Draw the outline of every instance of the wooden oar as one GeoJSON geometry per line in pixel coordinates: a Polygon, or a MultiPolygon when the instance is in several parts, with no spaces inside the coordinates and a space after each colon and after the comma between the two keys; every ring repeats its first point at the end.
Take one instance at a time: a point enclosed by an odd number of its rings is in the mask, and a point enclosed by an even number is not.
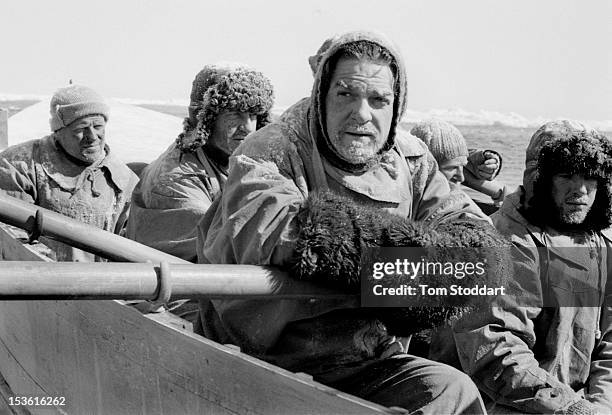
{"type": "Polygon", "coordinates": [[[113,261],[136,262],[145,262],[150,261],[156,263],[164,261],[171,263],[183,263],[188,264],[189,262],[133,241],[70,218],[60,214],[7,195],[0,192],[0,221],[10,225],[15,226],[30,232],[38,230],[44,236],[48,237],[113,261]],[[42,227],[37,220],[37,210],[42,218],[42,227]]]}
{"type": "Polygon", "coordinates": [[[0,300],[49,299],[150,299],[165,295],[169,298],[249,298],[302,299],[317,298],[333,299],[348,298],[351,296],[293,279],[277,269],[252,265],[168,264],[163,262],[161,266],[144,263],[86,263],[18,261],[0,262],[0,300]]]}
{"type": "Polygon", "coordinates": [[[0,300],[36,299],[154,299],[156,303],[166,302],[171,298],[225,297],[292,298],[346,298],[347,295],[298,281],[275,269],[252,265],[197,265],[133,241],[6,195],[0,192],[0,221],[30,232],[37,227],[37,213],[43,217],[41,234],[111,260],[135,263],[77,263],[21,262],[16,261],[0,262],[0,300]],[[143,263],[152,262],[163,266],[143,263]],[[162,268],[170,271],[162,272],[162,268]]]}

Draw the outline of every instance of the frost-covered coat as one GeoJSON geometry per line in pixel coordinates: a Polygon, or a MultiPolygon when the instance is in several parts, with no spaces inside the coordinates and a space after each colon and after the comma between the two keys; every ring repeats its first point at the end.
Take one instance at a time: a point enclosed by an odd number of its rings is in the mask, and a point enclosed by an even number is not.
{"type": "MultiPolygon", "coordinates": [[[[75,163],[55,142],[54,137],[50,135],[41,139],[29,141],[9,148],[0,154],[0,188],[9,195],[65,215],[69,217],[111,232],[119,233],[125,223],[132,191],[138,180],[137,176],[122,162],[115,158],[108,148],[106,157],[101,161],[88,166],[75,163]]],[[[93,261],[96,256],[43,237],[43,242],[55,251],[57,261],[93,261]]]]}
{"type": "MultiPolygon", "coordinates": [[[[330,189],[351,199],[357,204],[368,203],[405,218],[435,222],[466,216],[479,220],[488,220],[463,192],[451,193],[447,180],[438,171],[436,162],[423,143],[415,137],[398,130],[389,150],[380,162],[364,171],[351,172],[332,165],[322,153],[316,138],[320,115],[318,109],[320,80],[327,60],[340,44],[360,38],[374,40],[391,51],[396,50],[384,39],[363,34],[357,37],[336,39],[321,62],[315,78],[312,99],[305,99],[290,108],[279,120],[248,136],[230,159],[230,172],[221,198],[217,199],[199,226],[198,253],[200,262],[237,264],[286,265],[294,252],[297,235],[296,216],[311,192],[330,189]]],[[[238,344],[244,351],[291,370],[308,372],[326,383],[348,375],[383,357],[405,352],[406,340],[388,335],[383,324],[367,315],[367,310],[359,308],[359,299],[351,300],[317,300],[213,301],[213,307],[202,305],[203,333],[217,342],[238,344]]],[[[405,91],[404,69],[400,61],[400,78],[392,134],[404,109],[405,91]]],[[[284,286],[277,289],[291,292],[292,287],[284,286]]]]}
{"type": "Polygon", "coordinates": [[[515,248],[514,256],[516,288],[520,294],[520,303],[511,296],[500,298],[488,313],[482,312],[456,325],[454,334],[462,366],[480,388],[498,402],[527,412],[548,413],[566,408],[581,398],[577,391],[584,389],[587,400],[597,404],[602,413],[612,413],[612,289],[606,282],[612,281],[612,244],[608,231],[593,233],[585,245],[568,244],[567,238],[529,223],[520,212],[525,193],[522,187],[506,198],[501,209],[491,217],[499,232],[509,237],[515,248]],[[568,292],[581,307],[541,307],[542,302],[567,304],[568,292]],[[598,256],[592,259],[583,258],[590,248],[596,248],[598,256]]]}
{"type": "Polygon", "coordinates": [[[599,134],[580,123],[565,120],[546,123],[534,134],[527,149],[523,185],[514,193],[506,197],[502,208],[492,216],[494,224],[500,233],[508,237],[513,244],[514,282],[509,288],[509,295],[498,298],[490,309],[464,318],[454,326],[454,335],[461,364],[477,385],[498,403],[531,413],[564,413],[571,406],[570,412],[588,406],[582,400],[582,393],[598,413],[612,413],[612,245],[608,219],[612,198],[609,191],[605,191],[609,178],[609,151],[606,146],[595,145],[595,139],[583,140],[584,147],[564,148],[564,158],[554,171],[581,174],[599,179],[597,194],[590,214],[592,218],[606,218],[598,226],[588,215],[582,231],[560,232],[547,225],[540,217],[553,214],[535,203],[546,203],[542,192],[550,187],[548,174],[557,174],[544,168],[551,162],[540,155],[543,147],[568,139],[577,140],[583,133],[592,137],[599,134]]]}
{"type": "Polygon", "coordinates": [[[144,244],[189,261],[196,262],[196,226],[210,206],[214,197],[219,192],[225,181],[227,175],[212,162],[201,147],[192,152],[181,151],[174,142],[163,154],[145,168],[141,175],[141,179],[132,196],[132,207],[127,229],[127,237],[144,244]]]}

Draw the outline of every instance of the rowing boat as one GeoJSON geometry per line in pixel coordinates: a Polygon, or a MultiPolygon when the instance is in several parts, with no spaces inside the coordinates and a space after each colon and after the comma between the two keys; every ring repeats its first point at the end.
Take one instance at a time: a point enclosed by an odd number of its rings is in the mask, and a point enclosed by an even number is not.
{"type": "MultiPolygon", "coordinates": [[[[307,374],[293,373],[242,353],[236,346],[219,344],[192,333],[189,322],[168,313],[143,314],[119,300],[74,300],[60,296],[53,300],[4,300],[0,304],[0,413],[17,414],[259,414],[339,414],[393,413],[390,409],[344,393],[316,382],[307,374]]],[[[32,271],[37,268],[53,270],[58,265],[44,255],[45,249],[43,244],[28,245],[24,231],[0,223],[0,261],[26,261],[4,264],[6,268],[0,268],[0,274],[7,282],[10,266],[32,271]]],[[[0,280],[0,296],[3,300],[3,287],[0,280]]]]}

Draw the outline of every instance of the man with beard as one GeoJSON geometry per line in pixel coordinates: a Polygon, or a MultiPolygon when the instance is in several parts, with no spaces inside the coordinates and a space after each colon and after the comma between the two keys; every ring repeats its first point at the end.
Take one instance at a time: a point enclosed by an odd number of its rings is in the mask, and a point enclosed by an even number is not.
{"type": "MultiPolygon", "coordinates": [[[[213,263],[275,265],[287,270],[292,277],[358,295],[361,252],[369,246],[420,246],[431,244],[494,241],[497,234],[484,215],[463,192],[453,193],[423,142],[396,127],[405,109],[407,84],[402,59],[396,48],[381,34],[353,32],[330,39],[318,58],[311,97],[298,102],[275,122],[254,133],[230,158],[230,173],[221,198],[217,199],[199,226],[198,253],[200,262],[213,263]]],[[[408,314],[391,320],[360,306],[358,298],[338,300],[219,300],[201,304],[198,332],[215,341],[239,345],[243,351],[287,369],[309,373],[318,381],[386,406],[399,406],[416,413],[483,413],[481,398],[470,379],[451,367],[407,354],[409,334],[438,322],[432,309],[408,310],[408,314]]],[[[277,289],[291,293],[290,281],[277,289]]]]}
{"type": "Polygon", "coordinates": [[[196,261],[196,226],[201,217],[209,208],[213,199],[222,189],[227,178],[229,157],[246,136],[269,122],[269,112],[273,104],[273,91],[271,83],[262,73],[240,65],[226,64],[206,65],[196,76],[193,82],[188,116],[184,121],[184,130],[167,150],[142,171],[140,182],[133,193],[132,202],[133,206],[127,229],[127,237],[144,244],[192,262],[196,261]]]}
{"type": "Polygon", "coordinates": [[[460,360],[464,369],[493,401],[490,413],[510,413],[508,406],[522,412],[571,414],[612,413],[612,300],[610,283],[612,244],[608,234],[612,216],[612,199],[610,190],[612,175],[612,145],[605,136],[579,123],[570,121],[556,121],[545,124],[533,136],[527,150],[526,167],[522,187],[506,198],[502,207],[492,218],[497,229],[511,240],[514,246],[513,259],[515,265],[513,295],[499,298],[487,312],[475,313],[463,319],[454,326],[454,335],[460,360]]]}
{"type": "MultiPolygon", "coordinates": [[[[123,229],[129,208],[131,193],[138,180],[137,176],[122,162],[115,157],[106,142],[105,129],[110,113],[109,108],[102,96],[87,86],[72,85],[55,91],[50,103],[50,124],[52,135],[13,146],[0,153],[0,190],[10,195],[108,231],[118,233],[123,229]]],[[[99,258],[94,255],[50,239],[40,239],[53,250],[57,261],[93,261],[99,258]]]]}

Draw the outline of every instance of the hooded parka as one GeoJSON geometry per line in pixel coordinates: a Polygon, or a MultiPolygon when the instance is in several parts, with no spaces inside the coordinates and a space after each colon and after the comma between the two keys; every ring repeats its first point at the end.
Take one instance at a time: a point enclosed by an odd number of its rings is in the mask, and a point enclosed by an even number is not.
{"type": "MultiPolygon", "coordinates": [[[[329,190],[348,198],[355,204],[367,204],[404,218],[437,223],[460,217],[489,221],[463,192],[451,192],[447,181],[438,170],[435,160],[420,140],[397,128],[406,103],[406,81],[403,63],[394,46],[381,35],[354,31],[331,40],[317,60],[312,96],[302,100],[286,111],[279,120],[254,133],[241,145],[230,159],[230,172],[221,198],[217,200],[199,225],[198,249],[199,261],[208,263],[249,264],[285,266],[289,263],[295,250],[297,237],[296,216],[312,192],[329,190]],[[379,162],[373,165],[351,165],[340,159],[331,146],[323,125],[322,106],[331,72],[329,60],[343,44],[366,39],[390,51],[398,67],[394,86],[395,98],[391,131],[379,162]]],[[[222,300],[201,305],[201,329],[204,335],[219,342],[239,345],[243,351],[290,370],[306,372],[315,376],[317,380],[333,384],[385,358],[406,353],[408,339],[390,336],[381,322],[360,311],[358,300],[314,300],[222,300]]],[[[292,286],[278,287],[279,291],[291,292],[292,286]]],[[[453,376],[462,377],[456,370],[453,376]]]]}
{"type": "MultiPolygon", "coordinates": [[[[463,368],[483,391],[498,403],[531,413],[562,413],[575,404],[579,405],[583,395],[601,413],[612,413],[612,293],[610,286],[612,271],[612,244],[609,231],[585,232],[581,242],[547,226],[538,226],[527,218],[525,210],[533,200],[534,184],[539,172],[538,156],[543,146],[572,131],[587,131],[586,127],[578,123],[565,121],[547,123],[533,137],[527,151],[524,184],[514,193],[507,196],[501,209],[492,216],[494,224],[501,233],[509,238],[514,246],[515,284],[510,295],[498,299],[488,312],[480,312],[462,320],[454,327],[457,350],[463,368]]],[[[573,154],[575,165],[581,164],[573,154]]]]}
{"type": "Polygon", "coordinates": [[[215,64],[205,66],[196,76],[193,82],[189,115],[184,121],[184,130],[170,147],[142,171],[140,181],[133,194],[132,203],[133,207],[127,230],[127,237],[170,254],[192,262],[196,262],[196,226],[224,185],[227,175],[227,153],[206,144],[212,132],[212,124],[219,113],[224,110],[241,111],[257,115],[257,128],[268,122],[269,112],[273,102],[272,85],[262,73],[238,64],[215,64]]]}

